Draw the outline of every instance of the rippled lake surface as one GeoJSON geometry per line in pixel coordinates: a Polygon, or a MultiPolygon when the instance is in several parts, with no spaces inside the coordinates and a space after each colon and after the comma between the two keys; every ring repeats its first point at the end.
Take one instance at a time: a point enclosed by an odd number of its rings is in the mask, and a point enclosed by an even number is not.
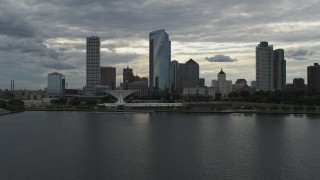
{"type": "Polygon", "coordinates": [[[0,116],[0,179],[124,179],[235,179],[320,179],[320,115],[283,115],[261,114],[189,114],[157,113],[115,114],[80,112],[25,112],[10,115],[0,116]]]}

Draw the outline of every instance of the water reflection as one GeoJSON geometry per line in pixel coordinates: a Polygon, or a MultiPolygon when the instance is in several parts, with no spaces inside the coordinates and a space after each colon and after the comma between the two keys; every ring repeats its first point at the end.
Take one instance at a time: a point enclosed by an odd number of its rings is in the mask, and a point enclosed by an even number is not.
{"type": "Polygon", "coordinates": [[[54,179],[319,179],[320,143],[320,115],[261,114],[242,113],[226,114],[178,114],[172,113],[130,114],[112,114],[77,112],[25,112],[0,119],[0,168],[1,172],[0,179],[54,179]]]}
{"type": "Polygon", "coordinates": [[[320,120],[320,114],[306,114],[306,115],[307,118],[305,119],[310,120],[320,120]]]}
{"type": "Polygon", "coordinates": [[[149,175],[151,179],[180,179],[183,177],[190,177],[196,169],[194,165],[197,164],[198,159],[201,152],[199,145],[200,140],[198,135],[199,133],[199,123],[196,118],[198,116],[180,115],[178,116],[181,118],[177,118],[176,114],[159,113],[161,114],[151,114],[150,119],[151,132],[150,130],[151,152],[150,156],[151,158],[151,165],[149,175]]]}
{"type": "Polygon", "coordinates": [[[279,114],[274,114],[270,115],[264,114],[260,114],[256,116],[254,129],[255,131],[253,151],[252,156],[252,160],[254,161],[254,165],[252,167],[257,175],[264,177],[267,179],[271,179],[274,177],[280,177],[284,167],[285,163],[285,152],[286,140],[285,136],[286,120],[282,119],[287,115],[279,114]]]}

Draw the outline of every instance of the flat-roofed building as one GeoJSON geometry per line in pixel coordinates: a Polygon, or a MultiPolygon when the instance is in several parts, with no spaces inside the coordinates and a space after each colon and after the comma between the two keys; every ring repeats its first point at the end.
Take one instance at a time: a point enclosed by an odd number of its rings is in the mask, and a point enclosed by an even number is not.
{"type": "Polygon", "coordinates": [[[57,72],[53,72],[55,73],[50,73],[48,74],[47,85],[47,96],[50,97],[63,97],[65,94],[65,77],[64,75],[57,72]]]}
{"type": "Polygon", "coordinates": [[[101,67],[100,70],[100,86],[107,86],[112,90],[116,89],[116,68],[114,67],[101,67]]]}
{"type": "Polygon", "coordinates": [[[312,66],[308,66],[307,69],[307,74],[308,82],[307,80],[308,86],[308,91],[314,93],[320,93],[320,65],[318,63],[314,63],[314,65],[312,66]]]}

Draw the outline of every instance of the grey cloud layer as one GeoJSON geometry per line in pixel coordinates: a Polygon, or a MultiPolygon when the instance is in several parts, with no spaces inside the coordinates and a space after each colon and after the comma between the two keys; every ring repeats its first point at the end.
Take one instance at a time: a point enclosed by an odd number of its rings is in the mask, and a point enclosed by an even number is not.
{"type": "MultiPolygon", "coordinates": [[[[233,0],[201,0],[197,1],[189,0],[158,1],[152,0],[90,0],[30,0],[20,1],[2,0],[0,4],[0,48],[1,54],[0,63],[4,64],[7,58],[11,58],[10,62],[21,63],[19,67],[28,66],[36,66],[44,74],[54,69],[60,70],[77,69],[84,72],[85,66],[85,36],[98,35],[103,40],[112,40],[116,43],[103,44],[102,47],[108,49],[109,53],[103,51],[101,59],[108,65],[114,65],[126,63],[133,63],[138,59],[144,58],[146,63],[141,65],[147,68],[148,64],[147,54],[143,55],[132,53],[120,53],[115,50],[122,46],[132,46],[136,40],[148,40],[148,31],[165,28],[168,32],[172,41],[187,42],[242,43],[252,43],[253,47],[262,40],[280,44],[298,44],[304,42],[312,43],[320,41],[320,12],[320,3],[316,0],[299,1],[295,0],[288,1],[256,0],[237,1],[233,0]],[[66,48],[63,44],[52,46],[48,41],[58,38],[68,38],[72,44],[72,39],[84,39],[83,44],[75,43],[72,48],[62,52],[59,48],[66,48]]],[[[296,60],[308,59],[308,57],[315,57],[318,53],[311,51],[305,52],[306,48],[291,48],[292,51],[286,53],[289,58],[296,60]]],[[[236,60],[227,56],[217,57],[207,57],[208,61],[223,62],[236,60]]],[[[186,52],[184,53],[196,54],[197,52],[186,52]]],[[[1,75],[6,78],[6,73],[1,75]]]]}
{"type": "Polygon", "coordinates": [[[113,65],[113,66],[119,63],[128,63],[133,61],[137,59],[142,57],[141,55],[137,54],[133,54],[129,53],[125,54],[115,53],[106,53],[102,52],[101,55],[101,62],[102,66],[103,64],[107,66],[113,65]]]}
{"type": "MultiPolygon", "coordinates": [[[[209,40],[214,41],[236,41],[239,39],[243,41],[250,41],[267,37],[274,28],[281,28],[281,25],[274,27],[266,27],[265,24],[273,23],[307,21],[319,19],[319,15],[310,13],[319,10],[319,4],[311,1],[302,5],[293,2],[281,1],[277,3],[271,0],[265,1],[208,1],[204,0],[195,2],[195,1],[134,1],[125,0],[121,1],[53,1],[35,1],[32,3],[37,4],[35,11],[42,11],[44,18],[40,22],[49,29],[56,30],[52,35],[59,35],[60,36],[72,34],[72,28],[78,29],[78,34],[97,33],[102,37],[109,38],[131,37],[129,38],[140,37],[138,38],[146,37],[148,32],[152,30],[165,27],[169,28],[171,36],[184,41],[205,41],[209,40]],[[53,23],[45,24],[47,20],[53,20],[53,23]],[[223,34],[228,34],[225,36],[220,36],[223,34]],[[58,31],[64,29],[64,32],[58,31]],[[46,13],[43,12],[45,8],[46,13]]],[[[283,40],[289,37],[284,34],[273,32],[273,37],[268,38],[283,40]]],[[[299,32],[294,32],[293,36],[300,36],[299,32]]],[[[48,32],[43,32],[47,36],[51,36],[48,32]]]]}
{"type": "Polygon", "coordinates": [[[0,11],[0,35],[4,35],[22,37],[34,37],[38,31],[37,27],[32,24],[27,20],[22,16],[24,15],[15,12],[13,7],[14,6],[4,1],[3,4],[1,2],[0,11]]]}
{"type": "MultiPolygon", "coordinates": [[[[259,0],[235,1],[228,0],[224,1],[216,0],[201,0],[196,2],[191,0],[179,1],[126,0],[119,1],[83,0],[69,0],[71,1],[57,0],[46,1],[38,0],[28,0],[25,4],[26,8],[24,14],[28,15],[29,19],[39,24],[40,28],[44,27],[53,30],[63,30],[65,31],[48,32],[44,29],[42,33],[49,37],[58,35],[60,36],[73,34],[100,33],[102,37],[110,38],[115,37],[145,37],[147,32],[151,30],[166,27],[170,28],[171,34],[176,36],[183,35],[182,39],[195,36],[201,40],[216,38],[224,31],[228,32],[236,32],[253,36],[263,33],[267,27],[262,25],[266,23],[285,22],[310,21],[319,19],[318,11],[320,5],[315,1],[309,1],[302,4],[297,1],[281,1],[277,3],[270,0],[259,0]],[[77,32],[70,32],[74,27],[77,32]],[[256,34],[249,33],[252,29],[256,34]],[[30,7],[30,11],[26,10],[30,7]]],[[[232,37],[237,36],[237,34],[228,34],[232,37]]]]}

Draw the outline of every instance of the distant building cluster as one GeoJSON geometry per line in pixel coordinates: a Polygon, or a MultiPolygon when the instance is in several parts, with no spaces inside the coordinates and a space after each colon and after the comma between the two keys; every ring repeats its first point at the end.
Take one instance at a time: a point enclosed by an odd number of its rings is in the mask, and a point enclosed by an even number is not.
{"type": "Polygon", "coordinates": [[[129,66],[126,67],[128,68],[123,69],[123,82],[124,83],[120,84],[121,89],[126,90],[136,90],[136,92],[134,94],[140,97],[142,97],[149,96],[148,79],[149,78],[143,77],[135,76],[133,72],[133,69],[129,68],[129,66]]]}
{"type": "MultiPolygon", "coordinates": [[[[171,42],[169,38],[169,34],[163,29],[149,32],[149,77],[141,77],[134,74],[133,69],[128,66],[123,68],[122,81],[117,88],[116,75],[116,68],[109,66],[105,67],[101,66],[100,41],[100,37],[96,36],[87,37],[86,42],[86,85],[82,90],[78,89],[67,89],[66,78],[63,74],[57,72],[49,73],[46,92],[47,97],[54,98],[67,96],[76,96],[83,95],[87,96],[104,95],[107,90],[114,90],[120,88],[124,90],[135,90],[135,96],[144,97],[165,93],[191,97],[204,96],[214,98],[216,94],[220,94],[222,98],[227,98],[230,93],[236,91],[270,91],[279,90],[308,91],[314,93],[320,93],[320,67],[318,63],[307,67],[307,86],[303,78],[294,78],[292,83],[286,83],[286,62],[283,49],[278,49],[274,50],[272,45],[265,41],[260,42],[256,47],[256,75],[255,80],[251,81],[249,85],[246,79],[239,77],[233,85],[231,80],[227,80],[227,75],[222,68],[215,79],[210,80],[211,86],[207,87],[205,84],[205,79],[200,77],[200,65],[193,59],[189,59],[186,63],[181,63],[176,60],[171,60],[171,42]]],[[[11,89],[6,91],[2,95],[10,96],[10,92],[14,91],[14,80],[11,80],[11,89]]],[[[32,95],[32,97],[38,99],[44,95],[32,95]]]]}

